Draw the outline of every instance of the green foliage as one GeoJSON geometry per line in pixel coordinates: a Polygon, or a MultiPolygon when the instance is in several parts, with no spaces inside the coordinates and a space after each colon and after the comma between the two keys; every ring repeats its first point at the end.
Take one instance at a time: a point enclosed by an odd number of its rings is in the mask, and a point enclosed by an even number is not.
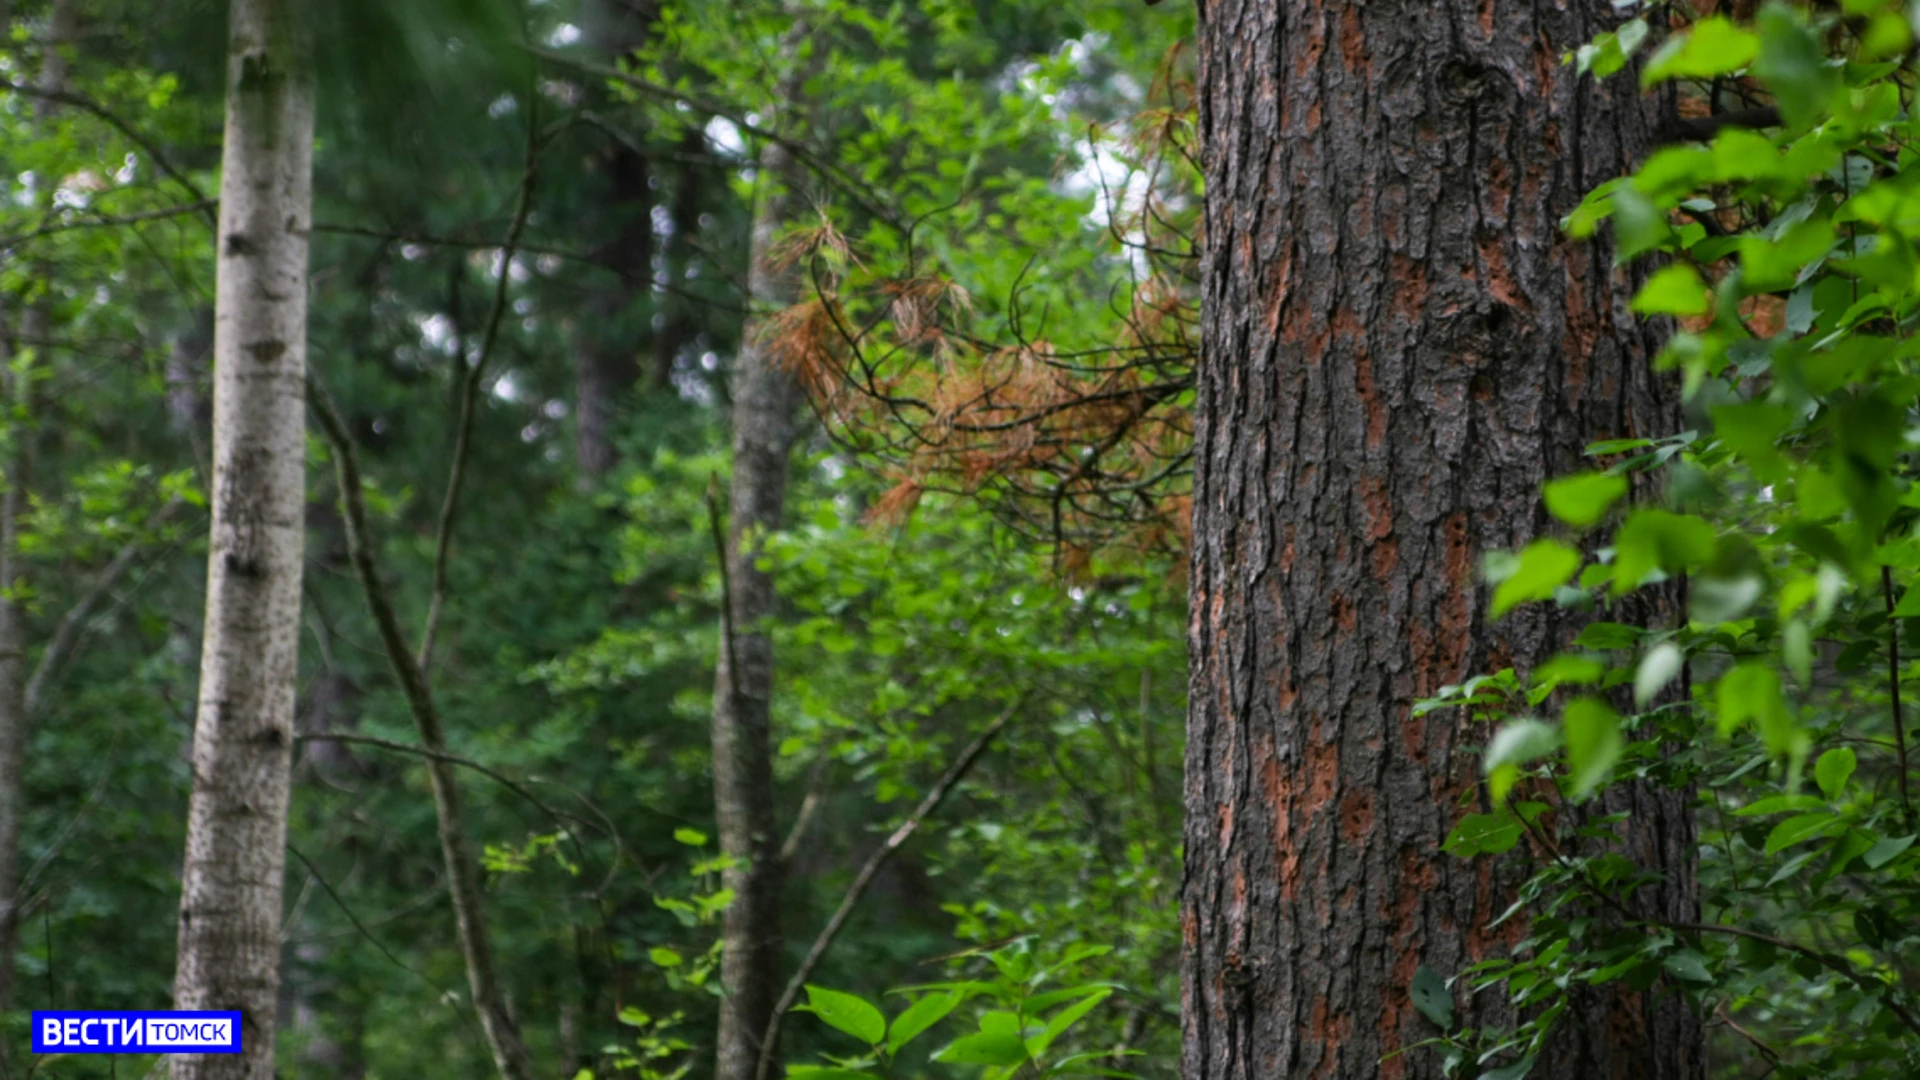
{"type": "Polygon", "coordinates": [[[1082,1046],[1082,1022],[1121,988],[1109,983],[1083,983],[1061,986],[1087,962],[1111,951],[1109,946],[1076,946],[1052,957],[1035,951],[1031,938],[1023,937],[998,949],[970,951],[956,966],[990,964],[979,977],[893,990],[910,1001],[888,1024],[879,1008],[856,996],[808,986],[809,1003],[794,1010],[814,1013],[826,1024],[869,1045],[865,1054],[829,1057],[826,1064],[789,1066],[788,1074],[834,1080],[904,1075],[901,1055],[915,1039],[966,1005],[976,1029],[925,1053],[933,1062],[966,1067],[989,1080],[1019,1076],[1131,1076],[1108,1065],[1130,1054],[1082,1046]]]}
{"type": "MultiPolygon", "coordinates": [[[[1450,1075],[1522,1076],[1581,987],[1616,984],[1680,995],[1715,1027],[1716,1076],[1754,1075],[1742,1061],[1781,1077],[1906,1077],[1920,1066],[1920,1005],[1911,976],[1920,962],[1920,860],[1913,855],[1911,713],[1920,516],[1914,442],[1920,411],[1910,332],[1920,313],[1920,220],[1906,210],[1920,165],[1913,148],[1912,92],[1893,61],[1913,40],[1905,9],[1863,0],[1840,15],[1767,4],[1749,26],[1715,15],[1663,36],[1639,71],[1647,86],[1683,81],[1682,95],[1712,93],[1731,77],[1770,99],[1779,111],[1654,153],[1634,175],[1598,188],[1565,224],[1578,237],[1610,220],[1621,259],[1656,261],[1633,306],[1645,316],[1682,316],[1657,364],[1679,372],[1694,429],[1655,440],[1622,440],[1590,447],[1597,469],[1548,484],[1545,504],[1567,531],[1488,564],[1498,573],[1493,613],[1541,600],[1594,614],[1567,655],[1530,673],[1508,671],[1445,691],[1427,706],[1464,706],[1489,727],[1485,763],[1492,813],[1466,813],[1446,845],[1457,856],[1523,860],[1532,873],[1500,922],[1532,920],[1513,951],[1453,974],[1475,994],[1501,987],[1531,1018],[1514,1031],[1453,1028],[1432,1012],[1450,1075]],[[1647,896],[1671,868],[1637,862],[1609,789],[1631,784],[1672,792],[1690,802],[1699,830],[1700,923],[1671,923],[1648,913],[1647,896]],[[1683,613],[1651,599],[1686,581],[1683,613]],[[1609,531],[1609,510],[1630,489],[1640,496],[1609,531]]],[[[1659,35],[1638,19],[1580,52],[1580,63],[1600,77],[1624,70],[1640,43],[1659,35]]]]}

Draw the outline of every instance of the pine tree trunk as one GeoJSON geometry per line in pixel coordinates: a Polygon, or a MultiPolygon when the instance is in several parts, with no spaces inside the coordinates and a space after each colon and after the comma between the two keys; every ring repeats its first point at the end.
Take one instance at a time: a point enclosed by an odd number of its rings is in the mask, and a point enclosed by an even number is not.
{"type": "MultiPolygon", "coordinates": [[[[1648,364],[1659,336],[1626,312],[1636,275],[1616,269],[1606,241],[1568,241],[1556,223],[1591,186],[1629,170],[1646,148],[1654,114],[1627,74],[1599,85],[1560,62],[1608,20],[1606,0],[1330,4],[1320,0],[1202,0],[1200,106],[1207,198],[1194,488],[1183,991],[1185,1078],[1439,1078],[1440,1057],[1427,1048],[1387,1057],[1439,1033],[1412,1008],[1407,989],[1421,964],[1447,976],[1510,946],[1525,920],[1484,930],[1509,902],[1514,872],[1439,852],[1478,776],[1473,749],[1488,737],[1456,711],[1413,717],[1410,703],[1472,673],[1541,662],[1570,636],[1573,619],[1529,609],[1492,624],[1476,576],[1483,552],[1517,547],[1549,527],[1537,497],[1543,479],[1578,467],[1589,440],[1677,430],[1676,396],[1648,364]]],[[[1705,1074],[1699,1023],[1669,990],[1612,995],[1563,1017],[1560,1045],[1534,1072],[1555,1077],[1697,1080],[1705,1074]]],[[[1673,878],[1655,902],[1668,919],[1695,918],[1692,826],[1681,798],[1633,791],[1633,844],[1673,878]]],[[[1459,1000],[1471,1027],[1514,1024],[1498,991],[1459,1000]]]]}
{"type": "MultiPolygon", "coordinates": [[[[725,994],[721,1005],[715,1080],[755,1080],[761,1042],[781,987],[783,946],[779,907],[784,878],[775,813],[769,717],[775,672],[772,644],[761,623],[774,614],[778,598],[771,577],[756,566],[762,537],[782,524],[799,391],[792,375],[779,367],[754,326],[749,325],[731,376],[733,460],[727,552],[731,642],[723,641],[719,653],[712,726],[715,805],[721,851],[739,862],[723,874],[723,884],[736,893],[724,916],[722,977],[725,994]]],[[[762,200],[753,220],[748,291],[755,309],[774,309],[793,300],[793,285],[787,274],[770,266],[767,255],[793,204],[789,190],[762,200]]],[[[785,149],[769,144],[759,156],[762,176],[787,180],[791,171],[785,149]]]]}
{"type": "Polygon", "coordinates": [[[174,998],[177,1008],[240,1009],[243,1014],[241,1055],[184,1055],[171,1059],[174,1079],[272,1077],[303,544],[307,259],[314,101],[310,49],[298,0],[234,0],[230,10],[230,39],[219,229],[214,360],[214,458],[208,588],[174,998]]]}

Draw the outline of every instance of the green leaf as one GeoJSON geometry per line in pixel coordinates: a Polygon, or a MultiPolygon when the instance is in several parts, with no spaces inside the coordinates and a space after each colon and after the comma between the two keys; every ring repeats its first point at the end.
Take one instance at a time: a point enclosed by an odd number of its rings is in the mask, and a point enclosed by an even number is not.
{"type": "Polygon", "coordinates": [[[1795,617],[1787,623],[1782,634],[1782,646],[1783,658],[1802,688],[1811,687],[1812,669],[1812,645],[1811,630],[1804,620],[1795,617]]]}
{"type": "Polygon", "coordinates": [[[1769,878],[1764,887],[1770,888],[1797,875],[1822,852],[1818,849],[1812,849],[1792,858],[1780,866],[1778,870],[1769,878]]]}
{"type": "Polygon", "coordinates": [[[1662,958],[1662,965],[1667,971],[1684,980],[1696,982],[1712,982],[1713,978],[1705,963],[1705,958],[1694,950],[1681,949],[1662,958]]]}
{"type": "Polygon", "coordinates": [[[1856,753],[1850,748],[1842,747],[1826,751],[1818,760],[1814,770],[1816,782],[1824,794],[1830,799],[1836,799],[1856,769],[1857,763],[1856,753]]]}
{"type": "Polygon", "coordinates": [[[1480,1073],[1478,1080],[1524,1080],[1530,1073],[1535,1063],[1535,1057],[1529,1056],[1499,1068],[1480,1073]]]}
{"type": "Polygon", "coordinates": [[[1589,526],[1600,520],[1609,508],[1629,491],[1626,477],[1600,472],[1586,472],[1548,482],[1543,489],[1544,501],[1550,513],[1570,525],[1582,528],[1589,526]]]}
{"type": "Polygon", "coordinates": [[[1793,128],[1810,127],[1826,111],[1839,84],[1839,73],[1828,64],[1822,47],[1795,12],[1776,0],[1763,8],[1757,21],[1760,37],[1758,51],[1753,60],[1753,71],[1774,94],[1783,119],[1793,128]]]}
{"type": "Polygon", "coordinates": [[[1908,835],[1903,837],[1882,839],[1863,854],[1862,861],[1869,869],[1878,870],[1906,851],[1915,843],[1916,835],[1908,835]]]}
{"type": "Polygon", "coordinates": [[[1575,640],[1575,644],[1587,648],[1606,650],[1618,650],[1635,648],[1646,633],[1640,628],[1624,624],[1611,622],[1592,622],[1585,626],[1575,640]]]}
{"type": "Polygon", "coordinates": [[[1631,310],[1642,315],[1702,315],[1709,310],[1711,303],[1709,290],[1698,273],[1690,264],[1675,261],[1653,274],[1630,303],[1631,310]]]}
{"type": "Polygon", "coordinates": [[[1520,552],[1517,564],[1510,575],[1496,587],[1491,606],[1491,614],[1497,618],[1518,604],[1551,598],[1557,588],[1567,582],[1579,567],[1580,557],[1576,551],[1555,540],[1545,539],[1535,541],[1520,552]]]}
{"type": "Polygon", "coordinates": [[[893,1020],[887,1035],[887,1047],[889,1055],[897,1055],[906,1044],[945,1017],[959,1004],[963,997],[957,993],[949,991],[928,994],[913,1003],[893,1020]]]}
{"type": "Polygon", "coordinates": [[[1410,987],[1410,994],[1413,1004],[1420,1013],[1443,1031],[1451,1030],[1454,1023],[1455,1001],[1445,979],[1427,965],[1423,964],[1417,968],[1410,987]]]}
{"type": "Polygon", "coordinates": [[[1909,587],[1904,592],[1892,613],[1893,617],[1905,618],[1920,617],[1920,587],[1909,587]]]}
{"type": "Polygon", "coordinates": [[[1043,1032],[1032,1040],[1029,1047],[1030,1053],[1035,1056],[1045,1053],[1048,1047],[1074,1024],[1111,996],[1111,989],[1102,989],[1085,998],[1060,1010],[1048,1022],[1043,1032]]]}
{"type": "Polygon", "coordinates": [[[1553,752],[1559,746],[1560,736],[1556,729],[1538,720],[1523,717],[1502,727],[1489,742],[1483,764],[1492,800],[1499,805],[1504,805],[1513,785],[1519,778],[1521,765],[1553,752]]]}
{"type": "Polygon", "coordinates": [[[1614,593],[1622,594],[1636,587],[1654,570],[1684,571],[1705,563],[1713,557],[1715,538],[1714,528],[1701,518],[1654,509],[1642,509],[1631,514],[1615,535],[1616,565],[1614,593]]]}
{"type": "Polygon", "coordinates": [[[678,967],[683,963],[683,959],[678,952],[670,948],[662,947],[654,947],[649,950],[649,958],[658,966],[664,968],[671,968],[678,967]]]}
{"type": "Polygon", "coordinates": [[[957,1039],[933,1055],[933,1060],[955,1064],[1001,1066],[1020,1065],[1029,1059],[1025,1041],[1017,1033],[997,1032],[981,1032],[957,1039]]]}
{"type": "Polygon", "coordinates": [[[1580,698],[1568,704],[1563,720],[1571,784],[1571,796],[1577,800],[1585,798],[1607,778],[1625,747],[1618,716],[1609,706],[1595,698],[1580,698]]]}
{"type": "Polygon", "coordinates": [[[1734,73],[1752,63],[1760,47],[1760,40],[1750,32],[1739,28],[1723,16],[1712,16],[1695,23],[1688,33],[1670,38],[1649,60],[1641,76],[1642,87],[1649,87],[1659,82],[1677,78],[1710,78],[1734,73]]]}
{"type": "Polygon", "coordinates": [[[686,845],[695,847],[704,846],[708,841],[707,835],[695,829],[685,827],[676,829],[673,833],[673,837],[676,841],[686,845]]]}
{"type": "Polygon", "coordinates": [[[1466,858],[1482,854],[1500,854],[1512,849],[1518,843],[1523,828],[1521,822],[1510,813],[1504,811],[1494,814],[1467,814],[1458,824],[1443,844],[1443,850],[1458,857],[1466,858]]]}
{"type": "Polygon", "coordinates": [[[809,1000],[802,1010],[812,1012],[828,1025],[873,1045],[879,1045],[887,1036],[887,1027],[884,1016],[875,1006],[854,995],[810,985],[806,988],[809,1000]]]}
{"type": "Polygon", "coordinates": [[[1827,810],[1790,817],[1778,823],[1768,835],[1765,845],[1766,854],[1773,855],[1784,849],[1820,835],[1840,819],[1827,810]]]}
{"type": "Polygon", "coordinates": [[[1741,808],[1735,812],[1736,816],[1761,816],[1782,813],[1825,809],[1825,804],[1818,798],[1806,795],[1786,794],[1767,797],[1741,808]]]}
{"type": "Polygon", "coordinates": [[[1755,723],[1772,753],[1781,756],[1792,749],[1798,735],[1781,693],[1778,676],[1771,668],[1756,664],[1743,664],[1721,676],[1717,690],[1717,701],[1719,709],[1718,727],[1722,737],[1729,736],[1750,722],[1755,723]]]}
{"type": "Polygon", "coordinates": [[[1680,649],[1669,641],[1651,648],[1642,659],[1637,669],[1634,682],[1634,698],[1636,705],[1644,707],[1682,670],[1684,657],[1680,649]]]}

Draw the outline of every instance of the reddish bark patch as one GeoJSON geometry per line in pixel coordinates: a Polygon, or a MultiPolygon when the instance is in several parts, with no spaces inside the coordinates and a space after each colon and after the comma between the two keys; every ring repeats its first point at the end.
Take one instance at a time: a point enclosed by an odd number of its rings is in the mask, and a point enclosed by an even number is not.
{"type": "Polygon", "coordinates": [[[1398,543],[1391,539],[1384,539],[1373,547],[1373,571],[1376,579],[1385,582],[1390,581],[1398,563],[1398,543]]]}
{"type": "Polygon", "coordinates": [[[1358,843],[1371,832],[1374,820],[1374,800],[1371,792],[1362,790],[1351,793],[1342,800],[1340,812],[1342,838],[1349,843],[1358,843]]]}
{"type": "Polygon", "coordinates": [[[1377,392],[1370,359],[1364,350],[1357,356],[1355,383],[1366,417],[1366,446],[1370,449],[1376,448],[1384,441],[1387,425],[1387,414],[1377,392]]]}
{"type": "Polygon", "coordinates": [[[1377,475],[1369,475],[1362,478],[1360,484],[1362,500],[1367,516],[1367,530],[1364,538],[1371,542],[1386,538],[1393,532],[1392,505],[1385,481],[1377,475]]]}
{"type": "Polygon", "coordinates": [[[1332,801],[1339,786],[1339,750],[1337,741],[1321,738],[1321,724],[1317,716],[1313,723],[1306,750],[1309,789],[1305,808],[1309,814],[1315,814],[1332,801]]]}
{"type": "Polygon", "coordinates": [[[1367,55],[1364,32],[1360,24],[1357,5],[1349,4],[1342,6],[1339,46],[1344,65],[1348,71],[1358,72],[1364,69],[1371,71],[1371,64],[1367,55]]]}
{"type": "Polygon", "coordinates": [[[1310,1016],[1308,1033],[1310,1042],[1321,1050],[1323,1056],[1311,1075],[1316,1079],[1332,1075],[1338,1064],[1341,1049],[1351,1031],[1352,1017],[1343,1012],[1329,1016],[1326,998],[1322,996],[1316,999],[1310,1016]]]}
{"type": "Polygon", "coordinates": [[[1295,64],[1295,75],[1304,79],[1317,65],[1326,47],[1326,30],[1324,22],[1324,9],[1322,9],[1323,18],[1315,22],[1307,41],[1295,64]]]}
{"type": "MultiPolygon", "coordinates": [[[[1508,267],[1505,254],[1498,235],[1489,235],[1482,239],[1479,248],[1480,256],[1487,273],[1487,288],[1498,302],[1524,312],[1530,312],[1534,309],[1531,301],[1526,297],[1508,267]]],[[[1505,203],[1505,189],[1502,189],[1501,202],[1505,203]]],[[[1499,170],[1504,178],[1504,167],[1499,170]]]]}
{"type": "Polygon", "coordinates": [[[1297,895],[1299,854],[1290,843],[1294,785],[1294,778],[1283,770],[1270,737],[1256,740],[1255,753],[1264,798],[1273,820],[1276,863],[1280,871],[1279,885],[1284,899],[1290,901],[1297,895]]]}
{"type": "Polygon", "coordinates": [[[1423,314],[1429,288],[1427,264],[1396,253],[1392,259],[1392,273],[1395,312],[1409,322],[1418,321],[1423,314]]]}

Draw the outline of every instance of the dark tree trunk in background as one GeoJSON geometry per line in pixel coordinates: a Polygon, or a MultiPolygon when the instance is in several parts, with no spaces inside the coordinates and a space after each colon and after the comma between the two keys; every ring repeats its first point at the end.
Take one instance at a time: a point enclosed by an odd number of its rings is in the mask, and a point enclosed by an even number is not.
{"type": "MultiPolygon", "coordinates": [[[[1606,0],[1335,3],[1318,0],[1202,0],[1200,103],[1207,205],[1192,559],[1183,1000],[1186,1080],[1440,1077],[1440,1058],[1429,1049],[1381,1060],[1438,1032],[1412,1007],[1407,988],[1422,963],[1447,976],[1510,947],[1525,920],[1483,930],[1509,903],[1510,873],[1439,852],[1479,776],[1473,752],[1489,735],[1452,710],[1414,718],[1410,703],[1472,673],[1541,662],[1572,634],[1575,620],[1532,609],[1491,624],[1476,571],[1484,551],[1516,547],[1549,528],[1537,491],[1544,478],[1577,468],[1589,440],[1677,430],[1675,396],[1649,369],[1659,335],[1626,313],[1634,283],[1605,243],[1565,240],[1556,222],[1591,186],[1629,170],[1646,149],[1654,111],[1627,75],[1599,85],[1560,61],[1605,24],[1606,0]]],[[[1699,1024],[1669,990],[1603,994],[1563,1018],[1561,1045],[1534,1069],[1537,1076],[1693,1080],[1704,1075],[1699,1024]]],[[[1692,826],[1682,800],[1631,792],[1633,848],[1675,878],[1665,892],[1641,900],[1669,919],[1695,918],[1692,826]]],[[[1499,991],[1460,1001],[1469,1026],[1512,1025],[1499,991]]]]}
{"type": "MultiPolygon", "coordinates": [[[[608,142],[593,170],[606,178],[596,217],[600,242],[594,251],[597,260],[618,272],[618,280],[601,279],[577,321],[575,425],[576,463],[582,483],[590,485],[618,464],[616,437],[619,415],[639,382],[642,356],[650,354],[652,329],[637,302],[651,293],[653,277],[652,171],[646,155],[625,143],[608,142]]],[[[598,0],[588,6],[588,40],[611,60],[644,43],[652,19],[633,7],[608,0],[598,0]]]]}
{"type": "Polygon", "coordinates": [[[595,252],[599,259],[619,270],[620,280],[604,285],[591,298],[577,324],[580,330],[576,358],[576,460],[583,478],[600,478],[617,463],[616,431],[619,413],[639,381],[641,356],[649,351],[650,327],[635,315],[635,300],[650,292],[652,280],[652,233],[648,159],[631,149],[620,145],[607,153],[604,170],[608,176],[609,200],[602,213],[608,232],[607,242],[595,252]]]}
{"type": "Polygon", "coordinates": [[[679,167],[669,210],[671,230],[664,245],[664,273],[669,284],[684,294],[663,290],[657,294],[658,309],[663,317],[654,337],[653,371],[649,377],[654,386],[665,389],[673,386],[672,378],[681,353],[698,341],[699,325],[694,303],[683,293],[692,285],[696,251],[692,240],[700,227],[703,189],[718,181],[715,173],[694,163],[708,154],[707,142],[699,129],[689,127],[678,144],[679,167]]]}

